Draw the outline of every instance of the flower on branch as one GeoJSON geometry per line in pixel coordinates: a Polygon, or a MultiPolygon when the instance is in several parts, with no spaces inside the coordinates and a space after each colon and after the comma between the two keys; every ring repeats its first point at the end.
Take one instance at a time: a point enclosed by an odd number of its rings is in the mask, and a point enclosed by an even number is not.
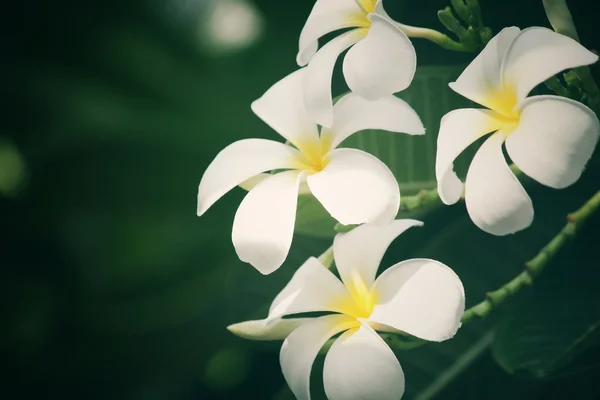
{"type": "Polygon", "coordinates": [[[326,356],[323,375],[325,392],[329,400],[356,400],[360,399],[397,400],[403,395],[405,384],[403,371],[393,352],[376,331],[407,334],[429,341],[442,341],[452,338],[459,327],[465,304],[464,290],[461,281],[451,269],[440,262],[428,259],[412,259],[398,263],[386,270],[376,278],[377,271],[385,251],[395,238],[411,227],[423,225],[420,221],[404,219],[394,221],[384,227],[367,224],[358,227],[350,232],[338,234],[334,240],[333,253],[341,281],[315,258],[309,258],[298,270],[287,285],[274,299],[266,319],[242,322],[228,327],[230,331],[241,337],[257,340],[285,340],[281,348],[280,359],[283,375],[298,400],[310,400],[310,374],[315,358],[325,343],[335,335],[342,333],[333,343],[326,356]],[[287,316],[309,312],[328,312],[332,314],[311,318],[281,318],[287,316]]]}
{"type": "Polygon", "coordinates": [[[436,168],[439,196],[445,204],[453,204],[459,200],[463,192],[463,184],[453,170],[453,162],[471,143],[488,134],[493,133],[479,149],[472,161],[465,180],[464,194],[468,213],[475,224],[484,231],[496,235],[506,235],[527,228],[532,222],[534,214],[531,200],[507,164],[502,149],[504,142],[509,156],[521,171],[540,183],[553,188],[565,188],[578,180],[597,143],[600,132],[600,125],[595,113],[581,103],[562,97],[547,95],[526,97],[534,87],[563,70],[591,64],[599,58],[574,40],[545,28],[533,27],[522,31],[516,27],[508,27],[496,35],[450,87],[459,94],[487,108],[483,109],[472,108],[455,110],[445,115],[441,121],[437,147],[436,168]]]}
{"type": "Polygon", "coordinates": [[[340,99],[333,108],[334,118],[332,127],[320,131],[305,110],[302,94],[302,84],[306,69],[301,69],[279,81],[251,105],[253,112],[288,141],[290,145],[266,139],[245,139],[232,143],[220,152],[206,170],[199,185],[197,214],[201,216],[209,207],[227,192],[238,185],[250,190],[236,211],[232,232],[232,241],[240,259],[251,264],[263,274],[268,274],[279,268],[287,256],[291,245],[294,228],[298,193],[312,193],[334,219],[345,225],[374,222],[387,223],[395,218],[400,205],[400,193],[396,179],[387,166],[375,157],[358,149],[338,148],[342,141],[354,133],[366,129],[379,129],[417,135],[424,134],[424,128],[417,114],[406,102],[392,95],[373,101],[366,100],[354,94],[349,94],[340,99]],[[263,174],[263,171],[284,170],[273,174],[263,174]]]}
{"type": "Polygon", "coordinates": [[[331,127],[334,121],[331,88],[331,81],[336,60],[342,52],[351,47],[344,59],[343,71],[346,82],[352,91],[365,99],[374,100],[388,96],[405,89],[410,85],[416,70],[416,52],[411,42],[406,35],[385,12],[381,0],[317,0],[300,35],[297,62],[300,66],[308,65],[303,84],[304,99],[309,115],[322,126],[331,127]],[[319,50],[318,39],[326,34],[344,28],[355,28],[333,39],[319,50]]]}

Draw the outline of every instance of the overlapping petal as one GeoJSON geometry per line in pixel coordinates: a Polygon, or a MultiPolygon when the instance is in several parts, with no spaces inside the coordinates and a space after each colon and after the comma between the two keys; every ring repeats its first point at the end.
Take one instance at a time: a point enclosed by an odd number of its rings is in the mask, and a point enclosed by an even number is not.
{"type": "Polygon", "coordinates": [[[555,188],[564,188],[576,182],[581,175],[587,162],[593,153],[600,134],[600,124],[595,114],[586,106],[578,102],[566,98],[555,96],[534,96],[524,101],[519,124],[506,140],[507,152],[514,163],[526,174],[544,185],[555,188]]]}
{"type": "Polygon", "coordinates": [[[492,111],[480,109],[458,109],[447,114],[442,118],[437,143],[436,168],[436,177],[438,184],[438,192],[441,200],[446,204],[453,204],[459,200],[463,192],[463,184],[452,169],[454,161],[468,146],[481,137],[500,128],[501,122],[494,118],[492,111]]]}
{"type": "Polygon", "coordinates": [[[523,100],[533,88],[552,76],[566,69],[592,64],[598,60],[598,56],[588,50],[575,40],[546,28],[538,27],[532,27],[522,31],[512,43],[507,51],[502,64],[502,82],[505,87],[515,87],[518,99],[523,100]]]}
{"type": "Polygon", "coordinates": [[[251,104],[251,108],[253,112],[273,129],[291,143],[297,146],[304,141],[313,141],[318,140],[318,131],[317,126],[313,119],[309,117],[304,106],[303,93],[303,83],[306,70],[300,69],[283,78],[268,89],[262,96],[251,104]]]}
{"type": "Polygon", "coordinates": [[[341,98],[334,106],[333,111],[334,115],[332,127],[330,131],[333,136],[332,148],[336,147],[352,134],[365,129],[375,129],[406,133],[414,135],[421,135],[425,133],[425,129],[418,115],[411,106],[401,99],[392,95],[371,101],[365,99],[354,93],[350,93],[341,98]]]}
{"type": "Polygon", "coordinates": [[[328,33],[339,29],[360,26],[362,11],[355,0],[317,0],[301,32],[299,42],[299,51],[297,57],[297,62],[299,66],[304,66],[308,64],[318,49],[318,39],[328,33]]]}
{"type": "Polygon", "coordinates": [[[282,346],[280,354],[280,361],[283,374],[291,390],[298,400],[310,400],[310,373],[315,359],[319,351],[326,341],[334,335],[357,325],[356,319],[345,316],[336,314],[319,317],[308,323],[302,325],[293,331],[285,340],[282,346]]]}
{"type": "Polygon", "coordinates": [[[335,306],[338,304],[343,304],[351,301],[350,296],[343,284],[331,271],[326,268],[315,258],[311,257],[298,269],[284,289],[277,295],[270,307],[268,319],[278,318],[287,315],[301,313],[321,311],[341,311],[335,306]]]}
{"type": "Polygon", "coordinates": [[[347,233],[338,234],[334,239],[334,255],[337,270],[342,280],[346,285],[350,285],[357,275],[361,278],[368,289],[373,283],[381,261],[387,249],[393,240],[408,229],[412,227],[424,225],[421,221],[409,219],[393,220],[389,225],[383,227],[370,224],[365,224],[358,227],[347,233]]]}
{"type": "Polygon", "coordinates": [[[329,400],[353,400],[362,399],[397,400],[401,398],[404,392],[405,383],[402,369],[393,352],[380,336],[367,325],[363,325],[359,328],[348,331],[341,335],[333,344],[326,355],[324,367],[324,389],[329,400]]]}
{"type": "Polygon", "coordinates": [[[241,203],[235,215],[232,233],[232,240],[239,259],[249,263],[263,274],[268,274],[279,268],[287,256],[291,245],[294,227],[299,183],[304,177],[304,173],[296,171],[286,171],[274,175],[256,185],[245,197],[241,203]]]}
{"type": "Polygon", "coordinates": [[[313,194],[333,217],[341,223],[346,225],[372,222],[387,223],[394,219],[398,211],[400,202],[400,194],[397,181],[388,167],[375,157],[362,151],[355,149],[340,148],[331,152],[329,164],[320,172],[307,177],[308,186],[313,194]]]}
{"type": "Polygon", "coordinates": [[[373,287],[373,292],[378,299],[369,321],[384,324],[423,339],[433,341],[442,341],[453,337],[460,325],[460,321],[464,311],[465,302],[464,289],[458,276],[448,267],[438,261],[426,259],[413,259],[398,263],[385,271],[378,277],[373,287]]]}
{"type": "Polygon", "coordinates": [[[199,217],[222,196],[237,185],[258,174],[268,170],[293,168],[295,158],[299,155],[298,151],[281,143],[264,139],[245,139],[233,143],[222,150],[215,158],[204,173],[199,185],[198,194],[197,213],[199,217]]]}
{"type": "Polygon", "coordinates": [[[363,38],[366,33],[366,29],[356,29],[345,33],[331,40],[316,53],[309,64],[305,69],[303,92],[304,104],[309,115],[319,124],[325,127],[331,127],[333,123],[333,108],[331,84],[334,66],[340,54],[345,50],[363,38]]]}
{"type": "Polygon", "coordinates": [[[257,340],[283,340],[295,329],[304,324],[313,320],[313,318],[290,318],[288,319],[280,319],[276,321],[258,320],[250,320],[230,325],[226,328],[234,334],[244,339],[257,340]]]}
{"type": "Polygon", "coordinates": [[[504,235],[517,232],[529,226],[533,222],[534,212],[531,200],[520,183],[507,164],[502,151],[502,144],[505,138],[501,132],[497,132],[485,141],[476,154],[468,171],[465,184],[465,199],[468,212],[472,220],[480,229],[495,235],[504,235]]]}
{"type": "Polygon", "coordinates": [[[408,37],[392,22],[385,17],[378,14],[369,14],[371,25],[366,37],[350,49],[344,59],[343,68],[344,77],[351,90],[366,99],[373,100],[404,90],[410,85],[416,70],[416,52],[408,37]]]}
{"type": "Polygon", "coordinates": [[[454,91],[471,100],[489,108],[495,108],[492,94],[501,90],[501,72],[502,62],[507,51],[511,44],[520,33],[520,29],[516,27],[507,27],[498,33],[469,65],[463,72],[456,81],[448,84],[454,91]]]}

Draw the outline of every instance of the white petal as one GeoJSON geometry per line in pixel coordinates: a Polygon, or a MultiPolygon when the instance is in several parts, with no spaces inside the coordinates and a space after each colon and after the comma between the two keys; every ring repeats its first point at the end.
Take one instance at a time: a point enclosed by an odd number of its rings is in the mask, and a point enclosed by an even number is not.
{"type": "Polygon", "coordinates": [[[500,122],[492,117],[493,113],[489,110],[475,109],[459,109],[447,113],[441,120],[437,143],[436,168],[436,177],[438,185],[438,192],[441,200],[446,204],[455,204],[463,194],[463,184],[452,169],[454,161],[467,147],[482,136],[500,128],[500,122]]]}
{"type": "Polygon", "coordinates": [[[375,157],[362,151],[355,149],[339,148],[330,153],[331,160],[321,172],[308,176],[307,181],[309,187],[314,196],[319,200],[332,217],[344,225],[366,223],[370,222],[387,223],[394,219],[398,212],[400,201],[400,194],[398,185],[394,176],[387,166],[375,157]]]}
{"type": "Polygon", "coordinates": [[[409,228],[424,225],[421,221],[409,219],[393,220],[389,225],[383,227],[371,224],[364,224],[347,233],[338,234],[334,239],[334,256],[336,267],[341,278],[346,285],[350,285],[353,279],[358,275],[367,286],[369,288],[373,283],[382,258],[392,241],[409,228]]]}
{"type": "Polygon", "coordinates": [[[292,241],[295,219],[299,182],[304,178],[304,174],[297,171],[285,171],[272,176],[260,183],[248,193],[241,203],[235,215],[232,233],[232,238],[235,249],[240,260],[249,263],[263,274],[268,274],[279,268],[287,256],[292,241]]]}
{"type": "Polygon", "coordinates": [[[378,278],[373,287],[373,292],[378,301],[368,321],[384,324],[425,340],[436,341],[442,341],[453,337],[460,325],[460,321],[464,312],[465,302],[464,288],[458,276],[447,266],[437,261],[428,259],[411,259],[397,264],[384,271],[378,278]]]}
{"type": "Polygon", "coordinates": [[[493,108],[493,104],[490,100],[490,95],[501,88],[501,69],[502,61],[510,45],[519,34],[520,29],[516,27],[506,27],[490,40],[484,49],[480,53],[469,65],[463,72],[456,81],[448,84],[454,91],[471,100],[489,108],[493,108]]]}
{"type": "Polygon", "coordinates": [[[310,322],[302,325],[291,333],[285,340],[282,346],[280,354],[280,361],[283,374],[291,390],[298,400],[310,400],[310,373],[315,359],[321,348],[329,338],[338,333],[357,325],[356,319],[351,318],[341,315],[328,315],[317,318],[310,322]]]}
{"type": "Polygon", "coordinates": [[[579,41],[579,38],[572,17],[565,0],[543,0],[543,4],[548,20],[555,31],[579,41]]]}
{"type": "Polygon", "coordinates": [[[286,315],[310,312],[323,311],[342,312],[335,304],[344,304],[351,300],[350,296],[343,284],[330,270],[326,268],[314,257],[310,257],[295,273],[287,285],[276,297],[270,307],[268,319],[278,318],[286,315]]]}
{"type": "Polygon", "coordinates": [[[345,57],[343,64],[343,72],[347,83],[351,90],[366,99],[374,100],[406,89],[412,81],[416,68],[416,52],[410,40],[393,22],[378,14],[369,14],[372,23],[366,38],[355,45],[345,57]]]}
{"type": "Polygon", "coordinates": [[[350,93],[341,98],[334,106],[334,116],[332,129],[333,139],[332,148],[336,147],[344,140],[354,133],[367,129],[376,129],[394,132],[402,132],[414,135],[421,135],[425,133],[425,129],[417,113],[403,100],[392,95],[383,97],[372,101],[366,100],[355,93],[350,93]]]}
{"type": "Polygon", "coordinates": [[[523,172],[542,184],[555,188],[564,188],[576,182],[581,175],[587,162],[593,153],[600,134],[600,124],[595,114],[586,106],[578,102],[563,97],[553,96],[534,96],[524,101],[519,124],[506,140],[506,148],[511,159],[523,172]]]}
{"type": "Polygon", "coordinates": [[[509,47],[502,65],[502,73],[503,85],[516,88],[518,99],[523,100],[533,88],[552,76],[566,69],[595,63],[598,59],[597,55],[588,50],[575,40],[543,27],[532,27],[522,31],[509,47]]]}
{"type": "Polygon", "coordinates": [[[223,149],[215,158],[205,171],[200,183],[198,191],[197,213],[199,217],[222,196],[234,187],[257,174],[268,170],[293,168],[295,160],[300,153],[291,147],[274,141],[263,139],[245,139],[233,143],[223,149]]]}
{"type": "Polygon", "coordinates": [[[319,124],[326,127],[331,127],[333,122],[333,106],[331,88],[331,82],[334,68],[336,61],[341,53],[365,36],[366,29],[357,29],[345,33],[331,40],[316,53],[309,64],[305,69],[303,92],[305,107],[311,117],[319,124]]]}
{"type": "Polygon", "coordinates": [[[318,140],[318,132],[316,124],[308,115],[304,105],[303,94],[303,84],[305,73],[303,68],[292,73],[279,81],[272,86],[258,99],[251,104],[251,108],[253,112],[273,129],[290,142],[297,146],[299,142],[305,141],[318,140]]]}
{"type": "Polygon", "coordinates": [[[297,62],[300,67],[308,64],[318,49],[318,39],[322,36],[328,33],[339,29],[357,26],[359,23],[358,17],[364,14],[354,0],[317,0],[301,32],[299,42],[299,51],[297,57],[297,62]]]}
{"type": "Polygon", "coordinates": [[[226,328],[234,334],[245,339],[256,340],[283,340],[294,330],[300,326],[315,319],[311,318],[291,318],[289,319],[280,319],[276,321],[258,320],[250,320],[230,325],[226,328]]]}
{"type": "Polygon", "coordinates": [[[484,142],[474,157],[467,174],[465,186],[465,197],[466,207],[472,220],[480,229],[495,235],[504,235],[517,232],[528,227],[532,223],[534,214],[531,200],[520,183],[507,164],[502,151],[503,136],[501,132],[497,132],[484,142]]]}
{"type": "Polygon", "coordinates": [[[324,367],[324,389],[329,400],[357,400],[366,399],[389,400],[399,400],[404,393],[405,383],[403,371],[394,353],[375,331],[363,324],[360,328],[345,332],[333,343],[326,356],[324,367]]]}

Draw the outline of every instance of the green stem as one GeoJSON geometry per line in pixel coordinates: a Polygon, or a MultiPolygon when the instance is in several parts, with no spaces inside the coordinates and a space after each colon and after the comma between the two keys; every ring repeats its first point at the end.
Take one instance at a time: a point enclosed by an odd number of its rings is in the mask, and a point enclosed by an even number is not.
{"type": "Polygon", "coordinates": [[[498,289],[487,293],[485,300],[474,306],[466,310],[461,321],[465,324],[476,317],[481,318],[485,318],[492,310],[524,287],[531,285],[533,280],[542,272],[544,268],[575,234],[577,230],[581,228],[589,218],[600,206],[600,191],[599,191],[591,198],[578,210],[568,215],[568,222],[556,236],[545,246],[540,251],[535,257],[525,263],[525,270],[510,281],[498,289]]]}

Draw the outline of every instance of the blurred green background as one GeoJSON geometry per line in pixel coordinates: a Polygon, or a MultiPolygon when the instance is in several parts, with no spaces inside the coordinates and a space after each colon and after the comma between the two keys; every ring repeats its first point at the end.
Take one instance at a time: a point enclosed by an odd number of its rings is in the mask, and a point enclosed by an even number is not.
{"type": "MultiPolygon", "coordinates": [[[[0,398],[181,399],[291,399],[278,366],[279,343],[247,342],[224,330],[229,323],[265,316],[268,303],[307,256],[321,253],[331,242],[301,220],[289,259],[280,270],[266,278],[236,258],[230,238],[233,215],[244,193],[240,188],[227,195],[200,219],[195,214],[197,185],[206,167],[220,149],[233,141],[249,137],[277,138],[276,134],[250,112],[250,104],[272,84],[294,70],[298,36],[312,6],[313,0],[87,0],[28,1],[5,4],[2,40],[3,129],[0,133],[0,205],[2,325],[0,329],[0,398]]],[[[466,325],[452,341],[398,353],[407,381],[406,399],[599,399],[600,339],[596,329],[600,322],[600,268],[597,253],[600,218],[596,215],[537,281],[486,320],[466,325]]],[[[522,264],[561,229],[566,217],[598,189],[600,162],[597,152],[582,179],[571,188],[557,192],[528,181],[537,216],[531,229],[510,237],[495,238],[474,227],[461,204],[420,215],[427,224],[396,241],[384,259],[385,267],[408,257],[423,256],[439,259],[455,269],[465,284],[469,306],[522,270],[522,264]]],[[[415,39],[420,68],[413,87],[403,93],[427,123],[427,138],[406,138],[381,132],[358,135],[347,144],[369,149],[387,162],[400,180],[404,195],[433,185],[434,144],[441,114],[464,105],[446,86],[475,55],[452,53],[415,39]]],[[[482,1],[484,20],[496,33],[504,26],[548,25],[540,1],[482,1]]],[[[435,12],[448,5],[446,0],[385,0],[389,15],[404,23],[441,29],[435,12]]],[[[570,4],[583,44],[598,49],[597,20],[589,2],[571,0],[570,4]]],[[[319,359],[313,373],[315,398],[322,398],[319,359]]],[[[346,89],[339,73],[333,85],[337,94],[346,89]]],[[[468,156],[459,162],[466,168],[468,156]]]]}

